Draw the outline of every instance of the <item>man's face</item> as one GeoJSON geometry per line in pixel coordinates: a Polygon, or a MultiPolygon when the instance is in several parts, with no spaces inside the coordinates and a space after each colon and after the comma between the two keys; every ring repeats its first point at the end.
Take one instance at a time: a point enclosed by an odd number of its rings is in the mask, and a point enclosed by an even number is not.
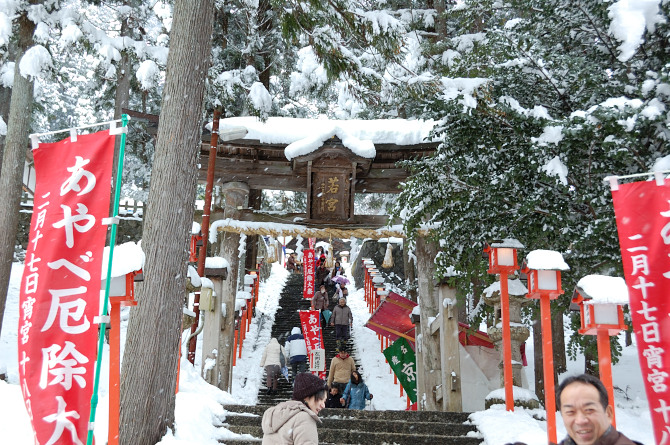
{"type": "Polygon", "coordinates": [[[347,352],[345,351],[340,351],[339,355],[342,359],[346,358],[347,354],[347,352]]]}
{"type": "Polygon", "coordinates": [[[344,307],[346,303],[347,302],[343,299],[340,299],[339,302],[339,306],[344,307]]]}
{"type": "Polygon", "coordinates": [[[579,382],[574,382],[565,387],[560,396],[561,413],[565,427],[570,437],[574,440],[577,445],[592,445],[600,438],[611,424],[612,416],[612,409],[609,405],[605,410],[601,404],[598,390],[592,385],[579,382]]]}
{"type": "Polygon", "coordinates": [[[320,288],[320,292],[323,294],[327,293],[326,292],[326,290],[325,286],[321,286],[320,288]]]}

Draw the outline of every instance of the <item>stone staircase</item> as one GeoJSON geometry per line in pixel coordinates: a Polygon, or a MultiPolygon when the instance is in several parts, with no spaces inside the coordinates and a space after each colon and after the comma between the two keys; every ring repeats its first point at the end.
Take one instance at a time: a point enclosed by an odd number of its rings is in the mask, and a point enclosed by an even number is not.
{"type": "MultiPolygon", "coordinates": [[[[298,310],[309,310],[311,301],[303,298],[303,274],[296,273],[289,275],[280,296],[279,308],[276,314],[271,336],[277,339],[283,347],[293,327],[300,327],[300,322],[298,310]]],[[[259,405],[271,406],[283,401],[291,399],[292,395],[292,385],[282,375],[280,379],[277,392],[271,395],[267,394],[267,388],[263,385],[259,391],[258,401],[259,405]]],[[[324,346],[326,356],[327,372],[331,360],[336,354],[336,345],[334,327],[326,326],[323,332],[324,346]]],[[[347,347],[358,367],[359,363],[353,348],[353,342],[350,338],[347,347]]],[[[329,290],[329,294],[332,298],[334,288],[329,290]]],[[[329,307],[332,311],[333,304],[331,300],[329,307]]],[[[288,366],[290,374],[292,368],[288,366]]],[[[262,381],[265,382],[265,376],[262,381]]]]}
{"type": "MultiPolygon", "coordinates": [[[[319,441],[323,444],[380,444],[417,445],[421,444],[472,445],[479,445],[482,440],[473,425],[463,424],[467,421],[468,413],[460,413],[425,411],[366,411],[342,409],[323,409],[319,415],[323,423],[318,427],[319,441]]],[[[224,426],[233,432],[250,435],[257,439],[232,440],[228,439],[220,442],[237,445],[250,444],[259,444],[263,435],[261,425],[262,416],[267,406],[254,406],[228,405],[223,407],[227,412],[224,426]]]]}
{"type": "MultiPolygon", "coordinates": [[[[324,423],[318,427],[320,444],[412,444],[480,445],[481,440],[475,426],[464,424],[468,418],[468,413],[397,411],[374,411],[339,409],[324,409],[318,414],[324,423]]],[[[223,406],[227,412],[223,426],[235,433],[247,435],[246,438],[221,440],[220,442],[238,445],[259,444],[263,436],[261,424],[262,415],[267,408],[292,398],[292,385],[281,376],[277,392],[271,395],[267,394],[267,389],[263,386],[259,389],[258,406],[234,405],[223,406]]],[[[280,295],[279,306],[271,333],[283,346],[293,327],[300,327],[298,311],[309,309],[310,301],[302,298],[303,274],[292,274],[288,278],[280,295]]],[[[327,367],[336,353],[335,329],[327,326],[323,333],[327,367]]],[[[358,366],[359,365],[351,339],[347,347],[358,366]]],[[[334,289],[328,289],[331,298],[334,289]]],[[[332,298],[329,307],[333,307],[332,298]]]]}

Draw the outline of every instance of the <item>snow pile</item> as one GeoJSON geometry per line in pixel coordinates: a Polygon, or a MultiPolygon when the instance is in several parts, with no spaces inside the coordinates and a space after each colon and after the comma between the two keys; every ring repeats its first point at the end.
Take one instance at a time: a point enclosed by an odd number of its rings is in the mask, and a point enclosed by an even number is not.
{"type": "Polygon", "coordinates": [[[609,7],[609,15],[612,20],[609,31],[614,37],[622,42],[619,48],[621,52],[618,59],[625,62],[630,59],[635,53],[644,40],[644,36],[645,30],[653,34],[656,24],[664,22],[659,13],[659,6],[660,0],[620,0],[609,7]]]}
{"type": "Polygon", "coordinates": [[[264,122],[254,117],[235,117],[220,120],[220,130],[241,126],[246,128],[248,132],[244,139],[251,140],[257,140],[262,143],[273,144],[287,144],[286,155],[289,160],[297,156],[308,154],[319,148],[323,142],[334,136],[339,137],[345,146],[361,157],[371,158],[375,156],[374,144],[412,145],[428,142],[429,135],[434,126],[434,121],[408,120],[404,119],[350,120],[311,119],[271,117],[264,122]]]}
{"type": "Polygon", "coordinates": [[[293,96],[303,92],[307,92],[314,87],[324,87],[328,82],[327,74],[325,68],[319,62],[311,46],[307,46],[298,51],[297,71],[292,72],[290,76],[290,85],[289,94],[293,96]]]}
{"type": "Polygon", "coordinates": [[[43,45],[35,45],[27,50],[21,59],[19,66],[21,75],[25,77],[39,77],[42,72],[49,70],[52,66],[52,59],[48,50],[43,45]]]}
{"type": "Polygon", "coordinates": [[[202,380],[193,366],[186,359],[185,353],[182,357],[180,368],[179,391],[176,396],[175,417],[175,431],[167,433],[159,443],[165,445],[184,445],[197,443],[203,445],[216,445],[220,440],[235,437],[240,439],[240,435],[235,434],[224,428],[214,426],[221,423],[225,418],[225,412],[221,404],[231,404],[236,403],[235,398],[228,393],[224,392],[202,380]]]}
{"type": "Polygon", "coordinates": [[[557,145],[563,138],[562,132],[563,128],[562,126],[548,126],[544,128],[542,135],[537,138],[531,138],[531,141],[541,147],[551,144],[557,145]]]}
{"type": "Polygon", "coordinates": [[[481,78],[449,78],[443,77],[441,81],[443,89],[442,94],[442,98],[447,101],[455,99],[460,96],[463,98],[459,101],[463,106],[465,112],[470,108],[476,108],[477,102],[474,96],[474,91],[482,85],[489,81],[491,79],[481,78]]]}
{"type": "Polygon", "coordinates": [[[150,60],[144,60],[140,65],[136,72],[136,76],[143,90],[147,91],[153,89],[158,85],[160,74],[160,70],[158,66],[154,61],[150,60]]]}
{"type": "Polygon", "coordinates": [[[255,109],[259,111],[264,115],[270,113],[272,106],[272,98],[267,90],[264,85],[260,82],[255,82],[251,87],[249,94],[249,100],[255,109]]]}
{"type": "Polygon", "coordinates": [[[629,297],[628,288],[623,278],[599,275],[587,275],[578,281],[577,286],[585,298],[591,298],[585,302],[585,304],[629,304],[629,297]]]}
{"type": "Polygon", "coordinates": [[[529,252],[526,258],[526,264],[530,269],[539,270],[569,270],[569,266],[565,262],[562,256],[559,252],[548,250],[539,249],[529,252]]]}
{"type": "MultiPolygon", "coordinates": [[[[508,279],[508,291],[509,295],[522,296],[528,293],[526,286],[518,279],[508,279]]],[[[497,281],[484,289],[483,294],[490,298],[494,292],[500,292],[500,281],[497,281]]]]}
{"type": "MultiPolygon", "coordinates": [[[[141,241],[137,244],[131,241],[120,245],[115,246],[113,253],[113,260],[111,277],[120,277],[132,272],[138,271],[144,267],[145,255],[141,248],[141,241]]],[[[106,279],[109,259],[109,246],[106,246],[103,254],[103,262],[102,279],[106,279]]]]}
{"type": "Polygon", "coordinates": [[[5,12],[0,12],[0,46],[6,45],[9,41],[10,37],[12,33],[12,24],[11,20],[5,12]]]}
{"type": "Polygon", "coordinates": [[[561,161],[559,156],[554,156],[548,163],[541,167],[541,170],[545,171],[549,176],[556,176],[564,186],[568,186],[567,177],[568,171],[568,167],[561,161]]]}

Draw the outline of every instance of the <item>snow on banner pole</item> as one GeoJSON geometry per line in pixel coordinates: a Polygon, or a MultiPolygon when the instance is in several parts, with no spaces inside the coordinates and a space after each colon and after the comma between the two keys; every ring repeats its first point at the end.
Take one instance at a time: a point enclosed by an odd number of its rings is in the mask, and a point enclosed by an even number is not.
{"type": "Polygon", "coordinates": [[[630,306],[634,330],[638,344],[638,354],[653,424],[656,444],[670,444],[670,392],[668,386],[670,375],[670,357],[666,357],[666,352],[670,347],[670,302],[667,297],[670,293],[670,181],[657,172],[655,181],[648,181],[619,184],[616,177],[605,178],[610,182],[625,277],[629,292],[630,306]]]}
{"type": "Polygon", "coordinates": [[[315,254],[314,249],[309,249],[303,250],[303,269],[304,279],[303,294],[303,298],[308,299],[313,298],[315,290],[315,254]]]}
{"type": "Polygon", "coordinates": [[[31,135],[36,175],[34,208],[26,260],[26,270],[20,288],[20,321],[18,340],[20,382],[25,405],[32,423],[36,443],[63,443],[82,444],[88,428],[87,417],[93,386],[95,352],[95,337],[98,328],[95,323],[99,308],[102,262],[106,230],[101,221],[108,215],[114,138],[111,131],[77,136],[76,128],[49,133],[70,132],[70,137],[55,143],[39,144],[40,133],[31,135]]]}
{"type": "Polygon", "coordinates": [[[383,351],[383,353],[387,360],[391,368],[405,390],[409,399],[414,404],[417,400],[416,359],[415,354],[407,339],[401,337],[383,351]]]}

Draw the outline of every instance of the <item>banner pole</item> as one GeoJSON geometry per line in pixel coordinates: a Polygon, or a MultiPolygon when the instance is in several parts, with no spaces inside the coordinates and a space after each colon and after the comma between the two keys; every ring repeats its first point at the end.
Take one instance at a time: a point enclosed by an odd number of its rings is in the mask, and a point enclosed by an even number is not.
{"type": "MultiPolygon", "coordinates": [[[[93,441],[95,418],[98,401],[98,391],[103,350],[104,346],[104,336],[106,328],[108,315],[108,302],[109,298],[114,247],[116,240],[118,220],[118,212],[120,200],[120,193],[124,158],[125,154],[126,132],[122,132],[120,141],[114,201],[112,216],[110,243],[110,249],[108,257],[107,274],[107,278],[105,282],[105,293],[102,312],[102,320],[99,326],[99,333],[98,350],[95,371],[93,393],[91,399],[91,409],[90,413],[87,440],[87,445],[92,445],[93,441]]],[[[123,114],[121,118],[122,127],[127,127],[128,121],[128,114],[123,114]]],[[[115,413],[109,413],[111,416],[115,413]]]]}

